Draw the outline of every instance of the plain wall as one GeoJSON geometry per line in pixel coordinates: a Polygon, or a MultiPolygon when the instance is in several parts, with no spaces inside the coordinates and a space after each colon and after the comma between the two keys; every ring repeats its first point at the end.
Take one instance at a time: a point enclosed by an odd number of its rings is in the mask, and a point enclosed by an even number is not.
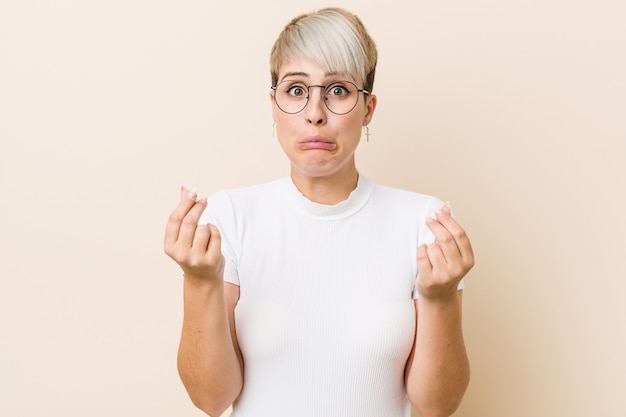
{"type": "MultiPolygon", "coordinates": [[[[175,360],[182,315],[180,270],[162,251],[163,228],[182,184],[198,188],[203,196],[220,189],[257,183],[288,175],[288,164],[271,133],[268,54],[275,37],[291,17],[329,3],[317,1],[240,2],[116,0],[106,1],[2,1],[0,8],[0,413],[4,416],[198,416],[177,376],[175,360]]],[[[379,182],[448,199],[472,238],[478,263],[466,280],[464,322],[473,375],[458,417],[623,416],[626,381],[625,293],[626,227],[626,107],[624,6],[622,1],[525,1],[368,2],[356,0],[332,2],[358,13],[378,43],[380,59],[374,91],[379,97],[369,143],[361,142],[357,160],[361,172],[379,182]]]]}

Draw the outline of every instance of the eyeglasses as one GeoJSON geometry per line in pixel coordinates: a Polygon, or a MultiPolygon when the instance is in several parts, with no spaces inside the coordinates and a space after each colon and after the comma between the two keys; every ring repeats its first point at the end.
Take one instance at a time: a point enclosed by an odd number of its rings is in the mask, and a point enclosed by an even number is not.
{"type": "Polygon", "coordinates": [[[284,80],[276,86],[270,87],[275,91],[274,100],[279,109],[288,114],[295,114],[300,112],[307,106],[310,96],[310,89],[314,87],[322,88],[323,101],[328,110],[337,115],[343,115],[348,113],[354,109],[357,105],[360,91],[365,95],[371,94],[366,90],[360,89],[353,83],[349,81],[334,81],[326,85],[310,85],[308,86],[301,82],[292,80],[284,80]]]}

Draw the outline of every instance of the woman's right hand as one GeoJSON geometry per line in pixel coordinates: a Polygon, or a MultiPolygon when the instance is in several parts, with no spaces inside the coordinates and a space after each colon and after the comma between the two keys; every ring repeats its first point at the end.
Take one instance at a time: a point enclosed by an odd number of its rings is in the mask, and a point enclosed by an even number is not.
{"type": "Polygon", "coordinates": [[[223,280],[224,265],[225,261],[221,251],[221,237],[218,229],[213,224],[199,225],[198,221],[207,204],[207,199],[197,199],[197,193],[181,186],[181,200],[168,219],[165,235],[165,253],[181,266],[185,277],[203,280],[223,280]]]}

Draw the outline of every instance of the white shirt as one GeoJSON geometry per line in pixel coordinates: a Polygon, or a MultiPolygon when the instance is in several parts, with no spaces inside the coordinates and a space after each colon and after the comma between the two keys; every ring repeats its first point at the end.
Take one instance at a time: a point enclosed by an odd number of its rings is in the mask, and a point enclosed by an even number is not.
{"type": "Polygon", "coordinates": [[[234,405],[232,417],[333,417],[409,417],[410,409],[405,393],[404,368],[413,344],[415,327],[414,287],[417,272],[416,253],[419,244],[432,242],[434,238],[424,220],[443,204],[437,198],[378,185],[360,175],[357,187],[345,201],[333,206],[314,203],[305,198],[288,178],[261,185],[216,193],[210,200],[200,222],[216,224],[222,235],[222,250],[226,259],[225,280],[240,286],[240,298],[235,310],[236,330],[244,361],[244,383],[242,393],[234,405]]]}

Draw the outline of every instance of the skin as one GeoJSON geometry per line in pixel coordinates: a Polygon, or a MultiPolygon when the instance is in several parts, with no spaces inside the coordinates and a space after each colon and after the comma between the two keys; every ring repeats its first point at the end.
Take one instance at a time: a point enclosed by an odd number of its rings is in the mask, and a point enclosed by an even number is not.
{"type": "MultiPolygon", "coordinates": [[[[211,416],[219,416],[236,400],[243,386],[243,362],[234,325],[234,309],[239,297],[239,287],[223,281],[224,261],[221,251],[221,239],[218,229],[212,225],[196,225],[207,203],[205,199],[198,199],[196,193],[182,187],[180,202],[169,218],[165,236],[165,252],[180,265],[184,273],[184,317],[178,357],[178,367],[181,378],[194,404],[211,416]]],[[[462,330],[462,292],[457,290],[459,282],[473,266],[473,254],[470,242],[464,230],[450,215],[450,207],[446,203],[427,224],[437,238],[433,244],[419,246],[416,255],[419,272],[416,283],[420,296],[415,302],[416,326],[414,345],[406,365],[405,374],[407,397],[423,417],[450,416],[457,408],[469,382],[469,367],[462,330]]],[[[377,103],[375,96],[360,96],[357,106],[347,115],[335,115],[324,106],[320,88],[313,88],[306,108],[298,114],[285,114],[274,103],[273,91],[270,96],[278,140],[291,163],[291,178],[301,193],[312,201],[331,205],[344,201],[356,187],[358,175],[355,162],[355,152],[360,140],[362,130],[372,119],[377,103]],[[312,136],[329,144],[321,147],[306,143],[312,136]]],[[[361,87],[361,83],[344,74],[332,74],[307,59],[296,59],[283,63],[278,79],[297,79],[308,85],[324,85],[333,80],[351,80],[361,87]]]]}
{"type": "MultiPolygon", "coordinates": [[[[274,103],[274,90],[270,94],[273,118],[276,124],[276,132],[280,145],[291,162],[291,178],[301,193],[311,200],[323,204],[333,205],[345,200],[356,186],[358,176],[355,161],[355,152],[360,141],[363,126],[369,124],[375,111],[377,100],[376,96],[366,96],[360,92],[358,104],[350,113],[343,115],[335,115],[327,109],[323,101],[321,88],[311,88],[308,105],[298,114],[285,114],[274,103]],[[334,144],[333,150],[317,149],[303,149],[301,142],[312,136],[317,136],[334,144]]],[[[347,75],[333,74],[308,60],[301,58],[283,63],[278,77],[279,83],[285,79],[302,81],[307,85],[326,85],[332,81],[346,80],[355,82],[361,88],[362,84],[347,75]]]]}
{"type": "Polygon", "coordinates": [[[460,281],[474,265],[474,257],[470,242],[464,230],[450,215],[450,205],[446,203],[441,209],[437,210],[435,217],[427,220],[427,225],[434,233],[436,241],[429,245],[421,245],[417,252],[417,261],[419,273],[416,284],[420,297],[415,301],[416,321],[416,334],[413,348],[406,366],[405,379],[408,399],[423,417],[450,416],[458,407],[469,383],[470,371],[462,330],[462,291],[456,290],[460,281]]]}
{"type": "Polygon", "coordinates": [[[183,323],[177,362],[179,374],[193,403],[210,416],[219,417],[237,398],[243,386],[243,362],[236,335],[234,323],[234,308],[239,297],[239,287],[223,281],[224,260],[221,250],[221,237],[218,229],[212,225],[197,225],[198,221],[207,204],[206,199],[197,200],[197,194],[182,187],[180,202],[170,216],[167,224],[165,238],[165,252],[181,266],[184,274],[184,306],[183,323]]]}

